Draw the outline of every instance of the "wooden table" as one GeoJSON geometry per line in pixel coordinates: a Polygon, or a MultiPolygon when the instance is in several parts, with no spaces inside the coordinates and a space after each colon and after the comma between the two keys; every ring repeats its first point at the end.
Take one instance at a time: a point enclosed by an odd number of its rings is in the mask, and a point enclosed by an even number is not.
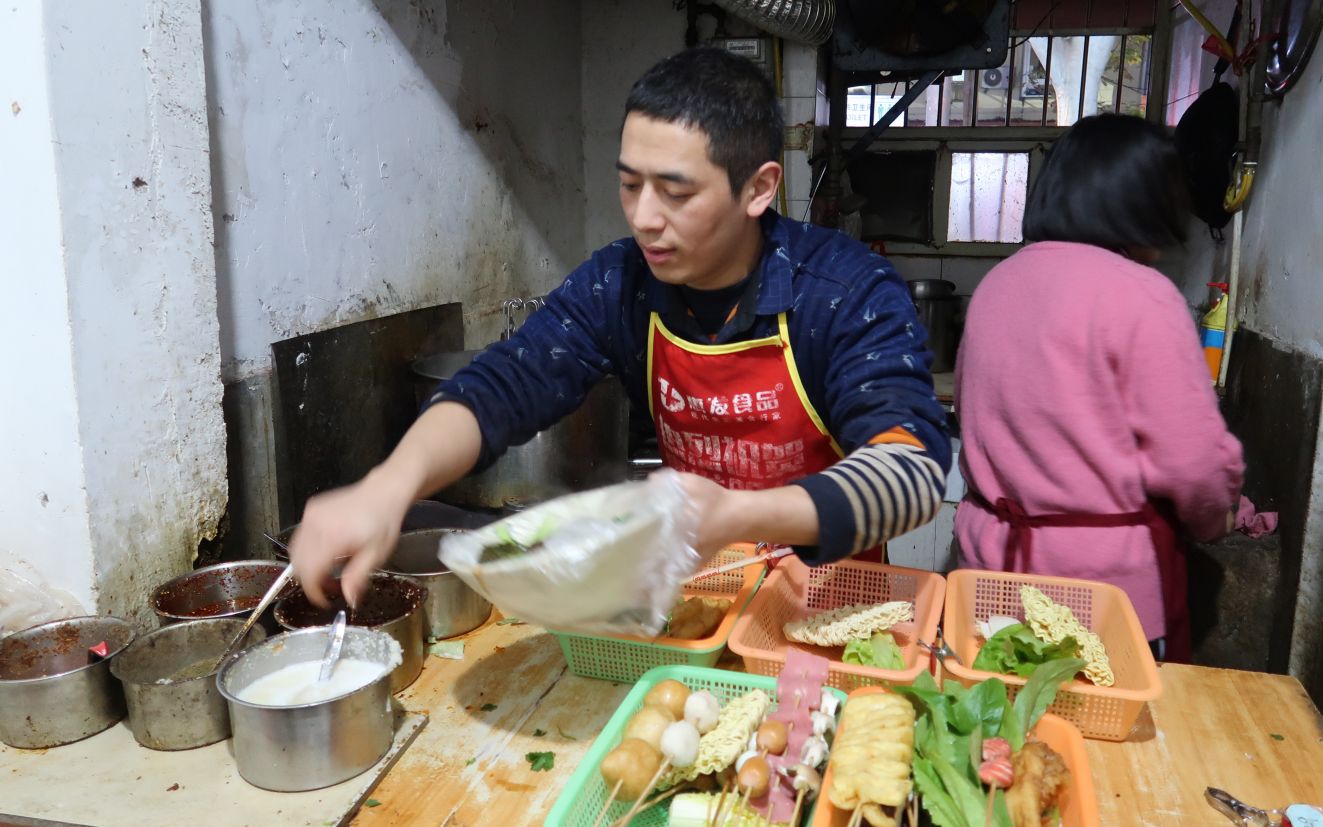
{"type": "MultiPolygon", "coordinates": [[[[401,698],[407,707],[428,709],[432,721],[371,796],[380,805],[362,809],[353,823],[356,827],[456,827],[538,825],[594,739],[630,686],[569,676],[556,641],[536,627],[492,623],[467,636],[463,661],[429,657],[422,676],[401,698]],[[555,752],[554,770],[533,773],[524,755],[538,750],[555,752]]],[[[1203,801],[1204,787],[1218,786],[1259,807],[1283,806],[1292,801],[1323,803],[1323,721],[1296,679],[1284,676],[1164,664],[1160,669],[1165,694],[1142,715],[1130,740],[1123,743],[1087,742],[1103,825],[1229,825],[1203,801]]],[[[738,660],[728,658],[723,667],[738,668],[738,660]]]]}

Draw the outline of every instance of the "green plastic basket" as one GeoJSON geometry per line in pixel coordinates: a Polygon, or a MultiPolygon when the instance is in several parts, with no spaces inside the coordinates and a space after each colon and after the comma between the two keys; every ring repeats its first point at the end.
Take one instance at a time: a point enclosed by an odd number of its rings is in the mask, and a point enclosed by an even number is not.
{"type": "MultiPolygon", "coordinates": [[[[555,827],[591,827],[610,792],[599,771],[600,763],[607,753],[621,742],[624,727],[642,706],[646,693],[663,680],[675,679],[695,691],[708,690],[724,705],[754,689],[764,690],[776,704],[776,678],[695,666],[663,666],[651,670],[642,677],[622,702],[589,749],[557,799],[543,824],[555,827]]],[[[630,827],[666,827],[670,804],[668,800],[642,811],[631,820],[630,827]]],[[[624,802],[615,802],[602,822],[608,824],[624,816],[632,805],[624,802]]],[[[814,808],[809,806],[802,819],[803,825],[812,823],[814,808]]],[[[837,689],[828,688],[843,703],[847,695],[837,689]]]]}
{"type": "MultiPolygon", "coordinates": [[[[714,666],[726,647],[738,617],[756,593],[765,573],[765,566],[757,564],[697,580],[683,589],[685,597],[714,597],[730,599],[732,603],[725,616],[710,636],[697,640],[683,640],[663,637],[652,640],[627,636],[597,636],[566,633],[549,630],[560,646],[572,673],[578,676],[626,683],[636,681],[654,667],[675,665],[714,666]]],[[[714,557],[709,567],[724,565],[754,554],[756,548],[751,544],[738,544],[724,549],[714,557]]]]}

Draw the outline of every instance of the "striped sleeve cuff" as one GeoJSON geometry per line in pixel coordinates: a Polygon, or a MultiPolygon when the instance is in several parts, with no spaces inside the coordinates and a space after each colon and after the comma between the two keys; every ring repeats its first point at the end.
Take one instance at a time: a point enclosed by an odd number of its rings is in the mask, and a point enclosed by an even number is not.
{"type": "Polygon", "coordinates": [[[939,510],[946,480],[939,465],[920,448],[901,443],[878,443],[862,446],[838,463],[820,473],[798,480],[794,484],[804,488],[814,502],[819,522],[819,545],[812,547],[796,547],[796,554],[809,565],[824,565],[883,544],[932,520],[939,510]]]}

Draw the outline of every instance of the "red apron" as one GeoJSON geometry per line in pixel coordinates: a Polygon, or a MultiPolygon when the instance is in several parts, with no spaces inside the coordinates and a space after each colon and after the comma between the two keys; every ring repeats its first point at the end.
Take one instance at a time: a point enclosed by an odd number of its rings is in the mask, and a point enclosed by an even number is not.
{"type": "Polygon", "coordinates": [[[1010,526],[1005,549],[1004,571],[1031,571],[1033,544],[1033,529],[1040,527],[1099,527],[1148,526],[1158,565],[1166,631],[1165,661],[1190,664],[1192,648],[1188,600],[1187,561],[1174,516],[1164,507],[1150,500],[1137,512],[1113,514],[1068,513],[1028,515],[1019,504],[1003,497],[992,504],[970,489],[967,499],[1010,526]]]}
{"type": "Polygon", "coordinates": [[[648,360],[649,407],[655,424],[661,457],[668,467],[701,475],[729,489],[758,490],[778,487],[831,466],[844,456],[814,409],[801,382],[790,345],[785,313],[778,315],[778,334],[753,341],[707,346],[686,341],[671,333],[654,311],[649,323],[648,360]]]}

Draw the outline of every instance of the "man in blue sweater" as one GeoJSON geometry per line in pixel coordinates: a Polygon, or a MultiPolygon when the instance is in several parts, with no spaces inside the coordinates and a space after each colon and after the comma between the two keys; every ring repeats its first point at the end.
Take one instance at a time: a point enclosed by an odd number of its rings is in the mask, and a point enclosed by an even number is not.
{"type": "Polygon", "coordinates": [[[706,559],[730,541],[761,540],[792,546],[803,561],[815,566],[869,550],[932,519],[939,507],[951,456],[943,411],[934,396],[924,335],[904,284],[887,261],[841,233],[788,220],[770,209],[780,184],[783,123],[774,88],[756,65],[717,48],[682,51],[653,67],[635,84],[627,101],[618,162],[621,204],[633,235],[602,248],[568,277],[510,340],[492,345],[440,389],[389,458],[356,484],[311,498],[290,549],[296,572],[311,597],[320,602],[335,557],[352,556],[343,573],[344,592],[351,603],[392,550],[409,504],[492,462],[578,407],[593,384],[609,373],[621,377],[635,409],[651,413],[664,463],[677,470],[701,517],[697,548],[706,559]]]}

